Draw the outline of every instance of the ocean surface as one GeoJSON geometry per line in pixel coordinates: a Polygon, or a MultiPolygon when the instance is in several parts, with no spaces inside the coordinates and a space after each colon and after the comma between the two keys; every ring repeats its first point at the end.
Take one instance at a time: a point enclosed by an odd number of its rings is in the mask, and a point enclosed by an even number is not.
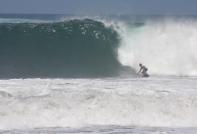
{"type": "Polygon", "coordinates": [[[58,15],[12,14],[0,14],[0,133],[6,134],[15,133],[24,134],[28,133],[33,134],[61,134],[65,133],[96,134],[98,133],[105,134],[197,134],[197,128],[197,44],[197,16],[140,16],[128,15],[92,16],[58,15]],[[148,68],[149,78],[143,78],[137,75],[138,68],[139,63],[145,64],[148,68]]]}

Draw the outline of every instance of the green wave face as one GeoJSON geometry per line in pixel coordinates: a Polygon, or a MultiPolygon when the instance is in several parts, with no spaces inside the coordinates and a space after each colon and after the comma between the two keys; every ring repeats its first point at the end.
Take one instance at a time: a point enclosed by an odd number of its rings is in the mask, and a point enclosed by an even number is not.
{"type": "Polygon", "coordinates": [[[80,20],[75,19],[70,21],[49,23],[0,23],[0,77],[3,78],[34,77],[88,77],[107,76],[118,75],[118,70],[122,67],[117,59],[116,51],[119,43],[119,38],[117,32],[100,22],[88,19],[80,20]]]}

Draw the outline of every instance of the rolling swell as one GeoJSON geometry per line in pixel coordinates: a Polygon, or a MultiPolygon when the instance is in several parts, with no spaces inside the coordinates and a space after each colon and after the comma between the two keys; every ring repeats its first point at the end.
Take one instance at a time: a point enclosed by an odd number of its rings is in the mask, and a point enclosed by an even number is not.
{"type": "Polygon", "coordinates": [[[116,51],[119,43],[119,39],[118,35],[112,28],[106,27],[103,23],[88,19],[80,20],[72,20],[63,22],[45,23],[0,23],[0,78],[33,77],[87,77],[108,76],[117,75],[119,70],[121,69],[121,65],[117,59],[116,51]]]}

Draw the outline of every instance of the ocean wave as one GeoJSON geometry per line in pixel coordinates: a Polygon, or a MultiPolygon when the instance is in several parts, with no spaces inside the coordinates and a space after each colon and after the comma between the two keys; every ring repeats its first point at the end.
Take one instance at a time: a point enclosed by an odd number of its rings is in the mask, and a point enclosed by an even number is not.
{"type": "Polygon", "coordinates": [[[78,76],[82,77],[91,76],[107,76],[116,75],[121,66],[117,58],[117,51],[119,43],[119,37],[117,33],[114,29],[105,26],[102,22],[96,21],[89,19],[83,19],[81,20],[75,19],[67,21],[48,23],[1,23],[0,26],[0,59],[1,63],[0,70],[0,77],[73,77],[78,76]]]}
{"type": "Polygon", "coordinates": [[[4,78],[7,77],[82,77],[113,76],[117,76],[124,72],[127,65],[127,71],[132,72],[128,74],[134,76],[138,69],[138,64],[141,63],[145,64],[149,68],[148,72],[152,75],[197,76],[197,55],[195,51],[196,50],[197,20],[193,18],[182,17],[160,18],[153,19],[153,17],[149,18],[147,17],[139,21],[137,20],[126,20],[97,17],[89,17],[90,19],[85,19],[86,17],[69,16],[69,17],[57,19],[56,21],[41,21],[20,19],[19,23],[15,20],[13,21],[7,20],[8,23],[0,23],[0,58],[2,66],[0,66],[0,77],[4,78]]]}

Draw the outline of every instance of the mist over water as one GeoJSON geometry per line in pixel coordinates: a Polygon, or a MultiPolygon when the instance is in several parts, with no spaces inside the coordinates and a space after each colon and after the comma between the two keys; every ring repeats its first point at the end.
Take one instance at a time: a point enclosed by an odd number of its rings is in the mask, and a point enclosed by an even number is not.
{"type": "Polygon", "coordinates": [[[196,43],[197,43],[197,19],[176,19],[170,18],[172,19],[164,18],[166,19],[153,20],[149,20],[145,21],[143,25],[138,26],[126,24],[121,24],[119,31],[121,38],[121,44],[118,50],[119,60],[124,65],[128,65],[136,69],[137,69],[140,62],[148,66],[150,74],[159,75],[164,75],[187,76],[197,76],[197,52],[196,54],[197,47],[196,43]]]}

